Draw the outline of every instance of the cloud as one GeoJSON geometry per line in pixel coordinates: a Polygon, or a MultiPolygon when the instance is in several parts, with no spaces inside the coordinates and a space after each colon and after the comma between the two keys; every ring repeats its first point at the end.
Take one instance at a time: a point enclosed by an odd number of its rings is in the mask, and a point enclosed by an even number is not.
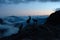
{"type": "Polygon", "coordinates": [[[26,0],[29,1],[37,1],[35,0],[26,0]]]}
{"type": "Polygon", "coordinates": [[[32,2],[36,1],[43,2],[59,2],[60,0],[0,0],[0,4],[13,4],[24,3],[32,2]]]}
{"type": "Polygon", "coordinates": [[[52,2],[59,2],[60,0],[49,0],[52,2]]]}
{"type": "Polygon", "coordinates": [[[39,2],[46,2],[50,0],[48,0],[39,0],[39,2]]]}
{"type": "Polygon", "coordinates": [[[41,2],[59,2],[60,0],[38,0],[41,2]]]}
{"type": "Polygon", "coordinates": [[[6,1],[7,0],[0,0],[0,4],[4,4],[6,1]]]}
{"type": "Polygon", "coordinates": [[[56,8],[55,11],[59,11],[60,9],[60,8],[56,8]]]}
{"type": "Polygon", "coordinates": [[[24,2],[23,0],[0,0],[0,4],[14,4],[24,2]]]}

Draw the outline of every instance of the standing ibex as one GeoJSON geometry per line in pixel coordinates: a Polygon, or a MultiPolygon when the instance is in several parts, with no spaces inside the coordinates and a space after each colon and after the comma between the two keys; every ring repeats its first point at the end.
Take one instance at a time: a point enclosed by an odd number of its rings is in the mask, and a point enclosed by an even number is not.
{"type": "Polygon", "coordinates": [[[36,19],[31,19],[35,22],[33,23],[37,23],[39,21],[36,19]]]}
{"type": "Polygon", "coordinates": [[[29,19],[25,22],[30,23],[31,17],[30,15],[29,18],[29,19]]]}
{"type": "Polygon", "coordinates": [[[3,19],[0,18],[0,24],[3,24],[3,19]]]}

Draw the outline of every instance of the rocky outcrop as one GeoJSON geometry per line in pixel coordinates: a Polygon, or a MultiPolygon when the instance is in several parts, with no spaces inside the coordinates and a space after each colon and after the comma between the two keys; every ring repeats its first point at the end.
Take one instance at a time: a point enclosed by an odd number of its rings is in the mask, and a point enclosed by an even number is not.
{"type": "Polygon", "coordinates": [[[49,30],[54,34],[55,38],[60,38],[60,10],[59,10],[55,12],[50,15],[47,19],[44,25],[47,29],[48,27],[48,31],[49,30]]]}
{"type": "Polygon", "coordinates": [[[58,25],[60,24],[60,10],[58,11],[57,11],[51,14],[47,19],[46,23],[44,24],[51,25],[55,25],[53,26],[58,25]]]}

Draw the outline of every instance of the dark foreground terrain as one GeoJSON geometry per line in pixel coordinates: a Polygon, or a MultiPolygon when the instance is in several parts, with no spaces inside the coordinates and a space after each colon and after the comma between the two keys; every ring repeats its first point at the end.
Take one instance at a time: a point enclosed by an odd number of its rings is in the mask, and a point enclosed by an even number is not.
{"type": "MultiPolygon", "coordinates": [[[[45,23],[41,25],[36,22],[38,21],[33,19],[34,21],[33,25],[30,24],[30,21],[31,17],[29,15],[29,19],[25,22],[27,23],[26,27],[23,28],[23,24],[19,25],[19,29],[18,33],[14,34],[10,36],[0,38],[0,40],[60,40],[60,10],[58,11],[57,11],[51,14],[47,19],[45,23]]],[[[4,21],[0,19],[0,24],[3,25],[4,23],[2,22],[4,21]]],[[[2,31],[0,31],[0,32],[4,32],[2,31]]]]}

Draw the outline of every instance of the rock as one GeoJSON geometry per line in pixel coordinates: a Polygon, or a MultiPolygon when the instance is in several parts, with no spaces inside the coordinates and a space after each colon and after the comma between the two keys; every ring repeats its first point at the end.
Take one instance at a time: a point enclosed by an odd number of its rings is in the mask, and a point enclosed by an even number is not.
{"type": "Polygon", "coordinates": [[[58,25],[60,24],[60,10],[58,11],[57,11],[53,13],[48,17],[46,22],[44,23],[47,25],[55,25],[53,26],[58,25]]]}
{"type": "Polygon", "coordinates": [[[55,12],[50,15],[47,19],[44,25],[46,25],[44,26],[49,28],[49,30],[51,30],[55,37],[56,38],[60,38],[59,34],[60,36],[60,10],[59,10],[55,12]]]}

